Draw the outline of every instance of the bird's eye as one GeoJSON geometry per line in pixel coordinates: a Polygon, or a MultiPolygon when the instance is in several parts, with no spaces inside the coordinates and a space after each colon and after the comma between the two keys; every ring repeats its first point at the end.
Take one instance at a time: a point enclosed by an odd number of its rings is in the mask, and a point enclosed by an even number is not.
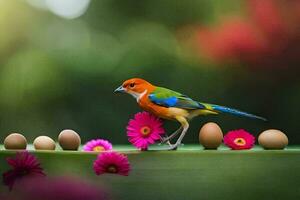
{"type": "Polygon", "coordinates": [[[128,86],[131,88],[132,88],[136,85],[133,83],[132,83],[128,86]]]}

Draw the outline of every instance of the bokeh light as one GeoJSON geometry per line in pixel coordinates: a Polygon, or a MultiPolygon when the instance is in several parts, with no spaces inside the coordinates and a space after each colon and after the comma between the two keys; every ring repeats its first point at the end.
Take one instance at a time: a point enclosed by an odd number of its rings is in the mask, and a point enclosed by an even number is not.
{"type": "Polygon", "coordinates": [[[90,0],[62,0],[64,1],[56,0],[27,0],[28,3],[33,6],[40,9],[47,10],[48,10],[57,15],[64,18],[69,19],[74,19],[79,17],[85,13],[89,6],[90,2],[90,0]]]}

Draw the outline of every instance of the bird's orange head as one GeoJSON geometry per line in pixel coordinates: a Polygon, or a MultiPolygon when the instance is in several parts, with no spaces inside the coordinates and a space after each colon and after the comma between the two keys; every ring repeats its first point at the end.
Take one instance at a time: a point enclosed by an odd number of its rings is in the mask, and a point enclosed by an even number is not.
{"type": "Polygon", "coordinates": [[[138,99],[141,98],[142,95],[153,91],[155,87],[150,83],[145,80],[138,78],[134,78],[127,80],[119,87],[114,91],[117,92],[121,92],[130,94],[136,98],[138,99]]]}

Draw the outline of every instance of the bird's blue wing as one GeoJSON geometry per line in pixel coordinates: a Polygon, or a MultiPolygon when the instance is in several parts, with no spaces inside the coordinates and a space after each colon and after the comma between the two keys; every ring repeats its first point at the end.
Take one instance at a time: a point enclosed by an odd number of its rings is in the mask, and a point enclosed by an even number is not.
{"type": "Polygon", "coordinates": [[[205,106],[198,102],[193,100],[185,95],[182,94],[168,89],[167,88],[157,87],[148,97],[150,101],[158,105],[160,105],[166,107],[174,107],[188,109],[203,109],[206,107],[205,106]]]}

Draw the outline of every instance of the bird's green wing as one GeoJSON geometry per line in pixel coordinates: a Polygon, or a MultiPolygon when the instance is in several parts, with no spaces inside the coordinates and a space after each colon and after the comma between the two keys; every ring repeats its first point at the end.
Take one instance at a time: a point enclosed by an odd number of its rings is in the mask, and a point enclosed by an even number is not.
{"type": "Polygon", "coordinates": [[[160,87],[156,87],[156,88],[148,97],[150,101],[158,105],[160,105],[166,107],[174,107],[192,110],[197,109],[202,109],[206,111],[211,111],[210,114],[213,113],[213,114],[222,113],[227,113],[251,118],[260,119],[266,121],[266,119],[262,117],[258,116],[248,113],[235,109],[223,106],[215,105],[216,104],[201,103],[193,100],[187,96],[169,89],[160,87]]]}
{"type": "Polygon", "coordinates": [[[203,109],[206,107],[205,106],[198,102],[193,100],[187,96],[182,94],[178,92],[173,91],[169,89],[161,87],[156,87],[156,88],[148,97],[150,101],[156,104],[166,107],[175,107],[187,109],[203,109]]]}

